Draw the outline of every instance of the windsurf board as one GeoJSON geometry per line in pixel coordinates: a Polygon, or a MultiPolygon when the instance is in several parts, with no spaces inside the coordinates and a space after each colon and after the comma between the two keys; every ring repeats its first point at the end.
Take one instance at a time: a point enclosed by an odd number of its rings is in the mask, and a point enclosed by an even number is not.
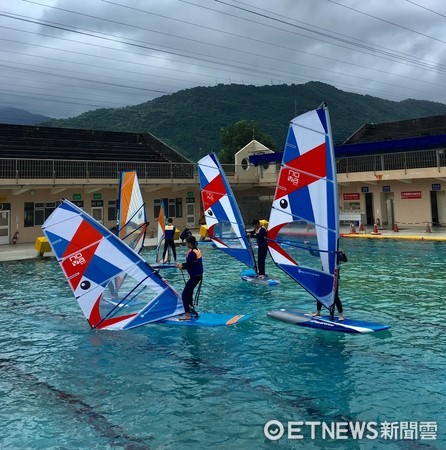
{"type": "Polygon", "coordinates": [[[311,313],[289,309],[279,309],[281,310],[271,311],[267,313],[268,316],[281,321],[297,325],[325,330],[328,331],[334,331],[348,333],[366,333],[382,331],[390,328],[389,325],[371,322],[362,321],[351,319],[345,319],[341,321],[336,317],[331,321],[329,316],[312,316],[311,313]]]}
{"type": "Polygon", "coordinates": [[[264,278],[260,278],[253,269],[246,269],[241,272],[240,275],[242,279],[243,280],[248,282],[252,284],[257,284],[267,286],[273,286],[279,284],[280,284],[280,280],[277,278],[266,274],[264,278]]]}
{"type": "Polygon", "coordinates": [[[229,314],[207,313],[199,313],[199,317],[193,317],[189,320],[179,320],[183,315],[172,317],[157,322],[155,323],[177,326],[200,326],[204,327],[225,326],[233,325],[247,320],[252,317],[252,314],[245,314],[235,315],[229,314]]]}

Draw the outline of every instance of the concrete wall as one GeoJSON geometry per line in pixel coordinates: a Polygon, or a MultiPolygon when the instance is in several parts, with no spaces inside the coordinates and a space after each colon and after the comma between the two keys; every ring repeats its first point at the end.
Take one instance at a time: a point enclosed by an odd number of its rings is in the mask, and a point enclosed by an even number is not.
{"type": "MultiPolygon", "coordinates": [[[[91,215],[95,216],[99,211],[92,211],[96,208],[91,203],[102,199],[102,223],[110,229],[116,226],[116,221],[108,220],[108,200],[116,201],[118,193],[117,183],[115,186],[98,189],[86,188],[82,186],[62,189],[41,187],[29,189],[0,189],[0,205],[10,204],[10,211],[4,211],[0,210],[0,214],[9,214],[9,232],[7,237],[0,234],[0,244],[9,244],[15,232],[19,230],[19,238],[18,243],[24,243],[35,242],[36,237],[43,236],[41,226],[24,227],[25,202],[39,203],[56,202],[65,198],[71,201],[83,200],[83,209],[91,215]]],[[[190,228],[191,220],[195,229],[199,227],[201,204],[199,189],[197,182],[180,190],[167,184],[163,186],[142,188],[143,197],[146,204],[146,211],[149,222],[148,234],[156,234],[157,226],[157,219],[154,215],[154,200],[162,198],[182,198],[182,217],[174,218],[175,225],[182,230],[187,224],[190,228]],[[187,205],[187,198],[194,199],[193,207],[187,205]],[[193,211],[193,217],[187,217],[188,212],[193,211]]]]}

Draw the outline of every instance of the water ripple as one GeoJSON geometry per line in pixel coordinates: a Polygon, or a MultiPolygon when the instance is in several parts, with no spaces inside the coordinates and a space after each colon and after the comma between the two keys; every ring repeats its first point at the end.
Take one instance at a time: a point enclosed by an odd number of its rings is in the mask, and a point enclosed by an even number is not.
{"type": "MultiPolygon", "coordinates": [[[[270,444],[263,434],[263,426],[268,420],[371,421],[438,421],[439,431],[446,426],[444,417],[446,360],[444,353],[446,338],[442,299],[446,288],[443,272],[446,261],[445,244],[422,242],[342,241],[350,261],[342,267],[341,292],[347,316],[391,324],[392,330],[381,334],[352,336],[306,329],[275,321],[266,316],[268,310],[289,306],[310,310],[314,309],[314,300],[268,261],[268,271],[281,278],[282,283],[275,287],[252,286],[239,280],[241,265],[209,246],[202,247],[206,273],[198,309],[217,312],[254,313],[254,319],[230,328],[178,328],[154,325],[119,333],[90,331],[55,261],[48,259],[3,264],[0,282],[0,389],[5,423],[0,432],[0,446],[5,449],[22,448],[117,448],[134,449],[269,448],[270,444]]],[[[425,448],[446,447],[445,435],[441,433],[435,442],[382,441],[368,442],[343,441],[343,448],[406,448],[421,445],[425,448]]],[[[185,283],[179,271],[169,271],[164,275],[180,291],[185,283]]],[[[338,447],[336,441],[305,440],[305,448],[338,447]]]]}

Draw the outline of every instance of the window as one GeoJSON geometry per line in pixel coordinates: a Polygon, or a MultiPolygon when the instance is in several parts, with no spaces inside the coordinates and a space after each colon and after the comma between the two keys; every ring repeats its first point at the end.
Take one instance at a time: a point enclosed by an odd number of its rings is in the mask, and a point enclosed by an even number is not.
{"type": "Polygon", "coordinates": [[[246,171],[247,169],[248,171],[249,165],[248,161],[245,157],[241,162],[242,169],[246,171]]]}
{"type": "Polygon", "coordinates": [[[25,202],[24,207],[24,227],[32,227],[38,225],[42,225],[45,221],[52,213],[60,203],[59,201],[57,202],[38,202],[34,203],[30,202],[25,202]]]}
{"type": "Polygon", "coordinates": [[[49,217],[56,208],[56,205],[60,204],[60,202],[46,202],[45,205],[45,220],[49,217]]]}
{"type": "Polygon", "coordinates": [[[175,199],[168,199],[168,207],[167,212],[168,212],[167,216],[170,217],[176,217],[176,207],[175,209],[176,204],[175,199]]]}
{"type": "Polygon", "coordinates": [[[45,219],[45,203],[39,203],[34,203],[34,225],[41,225],[44,223],[45,219]]]}
{"type": "Polygon", "coordinates": [[[114,223],[117,219],[117,213],[116,204],[116,200],[109,200],[108,203],[107,217],[108,221],[114,221],[114,223]]]}
{"type": "Polygon", "coordinates": [[[34,225],[34,203],[32,202],[25,202],[24,207],[24,227],[33,227],[34,225]]]}
{"type": "Polygon", "coordinates": [[[161,202],[163,202],[165,211],[167,217],[178,218],[183,217],[183,198],[164,198],[162,199],[154,199],[154,208],[153,212],[154,214],[154,218],[158,218],[161,206],[161,202]]]}
{"type": "Polygon", "coordinates": [[[175,217],[180,218],[178,217],[183,217],[182,204],[182,198],[176,198],[175,201],[175,217]]]}

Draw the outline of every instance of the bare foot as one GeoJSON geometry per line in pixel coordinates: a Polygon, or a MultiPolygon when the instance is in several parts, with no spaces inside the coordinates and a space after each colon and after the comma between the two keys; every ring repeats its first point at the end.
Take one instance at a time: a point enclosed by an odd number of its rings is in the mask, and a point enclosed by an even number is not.
{"type": "Polygon", "coordinates": [[[178,320],[184,321],[189,320],[191,320],[191,315],[189,313],[185,313],[184,316],[180,317],[178,320]]]}
{"type": "Polygon", "coordinates": [[[320,316],[320,312],[318,311],[315,312],[310,315],[313,317],[320,316]]]}
{"type": "Polygon", "coordinates": [[[340,313],[339,316],[338,321],[344,321],[344,317],[343,313],[340,313]]]}

